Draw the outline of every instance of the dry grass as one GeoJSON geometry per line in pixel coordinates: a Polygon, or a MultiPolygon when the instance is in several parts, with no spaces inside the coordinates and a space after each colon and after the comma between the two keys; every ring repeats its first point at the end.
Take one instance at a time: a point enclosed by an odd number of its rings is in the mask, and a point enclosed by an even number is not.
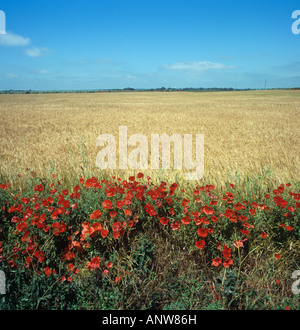
{"type": "MultiPolygon", "coordinates": [[[[25,177],[26,167],[42,176],[48,176],[51,168],[60,176],[70,179],[73,174],[82,174],[81,165],[89,175],[100,175],[95,163],[97,154],[100,149],[96,145],[96,140],[99,135],[105,133],[113,134],[118,141],[119,126],[124,125],[128,127],[128,136],[137,133],[146,134],[150,146],[150,135],[155,133],[180,134],[205,134],[205,181],[214,183],[226,181],[227,177],[232,178],[238,172],[242,181],[248,176],[261,175],[263,170],[270,169],[272,173],[272,180],[282,182],[299,180],[299,161],[300,139],[299,127],[300,91],[249,91],[243,92],[196,93],[182,92],[163,93],[159,92],[105,93],[85,94],[0,95],[0,160],[2,177],[7,179],[21,173],[21,179],[25,177]]],[[[174,178],[174,171],[156,173],[161,179],[174,178]]],[[[134,171],[119,171],[114,172],[123,178],[134,171]]],[[[182,173],[179,173],[178,181],[182,180],[182,173]]],[[[149,169],[148,174],[153,175],[149,169]]]]}

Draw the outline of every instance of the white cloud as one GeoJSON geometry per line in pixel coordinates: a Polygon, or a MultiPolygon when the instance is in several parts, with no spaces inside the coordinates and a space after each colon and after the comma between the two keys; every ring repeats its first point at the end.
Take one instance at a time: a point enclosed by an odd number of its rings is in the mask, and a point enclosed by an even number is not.
{"type": "Polygon", "coordinates": [[[49,71],[43,69],[41,70],[37,70],[36,73],[44,75],[47,74],[49,74],[49,71]]]}
{"type": "Polygon", "coordinates": [[[33,47],[26,49],[24,52],[27,56],[32,57],[38,57],[47,55],[52,51],[49,48],[45,47],[33,47]]]}
{"type": "Polygon", "coordinates": [[[18,74],[12,73],[8,73],[4,76],[7,78],[17,78],[20,76],[18,74]]]}
{"type": "Polygon", "coordinates": [[[227,66],[223,64],[206,61],[200,61],[198,62],[179,62],[169,65],[164,65],[162,66],[166,69],[173,70],[184,70],[197,72],[201,72],[207,70],[216,70],[229,69],[233,69],[236,67],[234,66],[227,66]]]}
{"type": "Polygon", "coordinates": [[[0,46],[26,46],[30,44],[31,42],[30,38],[20,36],[11,32],[7,32],[6,34],[0,34],[0,46]]]}

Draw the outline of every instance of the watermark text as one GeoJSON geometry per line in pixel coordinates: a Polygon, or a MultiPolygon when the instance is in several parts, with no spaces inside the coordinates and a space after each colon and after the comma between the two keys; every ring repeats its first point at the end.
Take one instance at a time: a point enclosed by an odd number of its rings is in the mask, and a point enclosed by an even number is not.
{"type": "Polygon", "coordinates": [[[296,295],[298,295],[300,292],[300,270],[297,270],[292,273],[292,279],[296,279],[297,280],[293,282],[292,287],[292,292],[296,295]]]}
{"type": "Polygon", "coordinates": [[[6,278],[5,274],[1,269],[0,271],[0,294],[6,294],[6,278]]]}
{"type": "MultiPolygon", "coordinates": [[[[174,134],[170,136],[166,134],[151,134],[151,146],[148,148],[148,140],[146,136],[142,134],[134,134],[127,138],[127,126],[119,126],[119,132],[118,169],[128,170],[128,166],[134,170],[148,170],[149,150],[151,162],[150,168],[155,170],[160,168],[160,149],[162,154],[161,165],[162,169],[171,169],[171,143],[173,143],[173,151],[174,164],[173,168],[180,171],[184,166],[189,172],[185,173],[186,180],[199,180],[203,178],[204,174],[204,134],[196,134],[195,139],[195,160],[193,160],[193,135],[184,133],[183,140],[180,134],[174,134]],[[128,153],[128,148],[136,147],[128,153]]],[[[100,169],[117,169],[117,143],[115,137],[110,134],[103,134],[97,137],[96,146],[104,147],[97,153],[96,164],[100,169]]]]}
{"type": "Polygon", "coordinates": [[[300,10],[297,10],[293,11],[292,15],[292,19],[296,19],[297,20],[293,22],[291,29],[292,29],[292,33],[296,35],[299,34],[300,34],[300,10]]]}
{"type": "Polygon", "coordinates": [[[6,16],[4,11],[0,10],[0,34],[6,34],[6,16]]]}

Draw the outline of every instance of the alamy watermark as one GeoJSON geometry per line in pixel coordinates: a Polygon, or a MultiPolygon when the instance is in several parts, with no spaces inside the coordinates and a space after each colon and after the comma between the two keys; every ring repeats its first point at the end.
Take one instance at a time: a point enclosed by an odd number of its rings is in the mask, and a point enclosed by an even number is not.
{"type": "Polygon", "coordinates": [[[296,19],[296,21],[294,21],[291,28],[293,33],[293,34],[297,35],[295,34],[300,34],[300,10],[297,10],[293,11],[292,15],[292,19],[296,19]]]}
{"type": "Polygon", "coordinates": [[[0,271],[0,294],[6,294],[6,278],[5,274],[1,269],[0,271]]]}
{"type": "Polygon", "coordinates": [[[292,292],[296,295],[300,294],[300,270],[297,270],[292,273],[292,279],[296,279],[297,280],[293,282],[292,287],[292,292]]]}
{"type": "MultiPolygon", "coordinates": [[[[171,169],[171,142],[173,143],[174,149],[174,170],[180,170],[184,167],[191,172],[185,173],[186,180],[199,180],[203,178],[204,174],[204,134],[196,134],[196,148],[195,152],[196,156],[194,162],[192,153],[193,149],[193,135],[184,133],[183,140],[180,134],[174,134],[170,136],[166,134],[151,134],[151,141],[150,152],[151,164],[150,168],[155,170],[160,168],[160,145],[162,156],[162,169],[171,169]]],[[[127,126],[119,126],[119,160],[118,168],[125,170],[129,168],[135,170],[147,170],[149,165],[148,149],[148,140],[146,136],[142,134],[134,134],[127,138],[127,126]],[[136,147],[128,155],[128,147],[136,147]]],[[[96,146],[104,147],[97,153],[96,165],[101,169],[117,169],[117,143],[115,137],[110,134],[101,134],[97,139],[96,146]]]]}
{"type": "Polygon", "coordinates": [[[0,34],[6,34],[6,16],[4,11],[0,10],[0,34]]]}

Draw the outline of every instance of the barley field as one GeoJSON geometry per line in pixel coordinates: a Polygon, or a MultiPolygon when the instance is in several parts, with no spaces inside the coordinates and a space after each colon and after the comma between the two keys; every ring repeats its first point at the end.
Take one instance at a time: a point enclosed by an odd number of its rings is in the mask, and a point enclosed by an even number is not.
{"type": "MultiPolygon", "coordinates": [[[[102,175],[96,165],[96,156],[100,149],[95,145],[98,135],[106,133],[114,135],[118,144],[119,126],[128,126],[128,138],[133,134],[139,133],[147,136],[150,145],[150,134],[194,134],[204,134],[204,144],[205,164],[204,181],[219,185],[228,179],[243,182],[252,176],[263,177],[266,181],[285,182],[299,180],[300,120],[299,112],[300,106],[300,91],[271,90],[273,91],[246,91],[207,93],[175,92],[168,93],[158,92],[133,92],[61,94],[0,95],[0,161],[2,181],[15,178],[19,181],[24,179],[28,170],[36,172],[39,176],[47,176],[53,172],[67,182],[75,175],[102,175]]],[[[176,176],[177,180],[183,180],[184,166],[182,171],[166,170],[151,171],[149,163],[149,170],[145,174],[171,180],[176,176]]],[[[106,172],[122,177],[135,172],[129,169],[106,172]]]]}

